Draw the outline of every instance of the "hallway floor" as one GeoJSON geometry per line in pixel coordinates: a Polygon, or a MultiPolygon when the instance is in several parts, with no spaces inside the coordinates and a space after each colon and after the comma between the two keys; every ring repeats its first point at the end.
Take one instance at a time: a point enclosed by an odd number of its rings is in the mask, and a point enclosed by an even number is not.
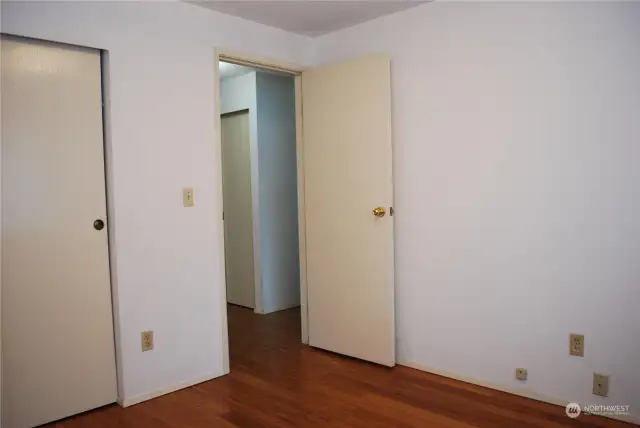
{"type": "Polygon", "coordinates": [[[268,315],[257,315],[251,310],[229,305],[229,323],[231,374],[125,409],[112,405],[50,425],[59,428],[152,428],[213,428],[309,427],[362,428],[401,427],[456,428],[493,428],[632,427],[632,425],[591,416],[581,416],[576,420],[566,417],[564,408],[542,403],[403,367],[391,369],[313,349],[300,343],[300,310],[292,309],[268,315]]]}

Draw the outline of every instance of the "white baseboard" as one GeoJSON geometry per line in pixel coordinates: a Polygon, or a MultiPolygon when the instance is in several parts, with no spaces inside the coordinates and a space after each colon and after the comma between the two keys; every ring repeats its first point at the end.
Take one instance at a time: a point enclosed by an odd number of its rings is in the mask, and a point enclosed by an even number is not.
{"type": "Polygon", "coordinates": [[[262,314],[268,314],[280,311],[294,308],[299,307],[302,305],[298,302],[299,303],[295,303],[288,305],[286,305],[282,307],[280,307],[263,312],[262,314]]]}
{"type": "MultiPolygon", "coordinates": [[[[467,376],[430,367],[415,363],[406,361],[397,361],[398,365],[404,366],[418,370],[438,375],[479,386],[488,388],[508,393],[530,399],[543,402],[554,405],[564,407],[572,401],[548,396],[547,396],[527,388],[519,388],[508,385],[500,384],[481,380],[467,376]]],[[[611,416],[604,417],[630,423],[640,425],[640,418],[631,415],[627,416],[611,416]]]]}
{"type": "Polygon", "coordinates": [[[217,378],[224,374],[209,374],[189,381],[183,382],[172,386],[147,393],[140,394],[130,398],[118,399],[118,404],[122,407],[128,407],[164,395],[207,381],[217,378]]]}

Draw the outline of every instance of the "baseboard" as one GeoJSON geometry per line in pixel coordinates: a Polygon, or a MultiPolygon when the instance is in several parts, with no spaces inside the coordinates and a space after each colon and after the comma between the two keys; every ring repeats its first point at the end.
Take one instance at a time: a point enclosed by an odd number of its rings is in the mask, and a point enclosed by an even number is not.
{"type": "MultiPolygon", "coordinates": [[[[492,389],[534,400],[539,401],[558,406],[564,407],[571,402],[570,400],[562,399],[537,393],[536,391],[526,388],[519,388],[507,385],[484,381],[471,377],[430,367],[415,363],[406,361],[397,361],[397,364],[403,366],[457,380],[475,385],[492,389]]],[[[638,425],[640,425],[640,418],[632,415],[626,416],[618,416],[608,415],[604,417],[638,425]]]]}
{"type": "Polygon", "coordinates": [[[172,386],[147,393],[140,394],[130,398],[118,399],[118,404],[122,407],[128,407],[146,401],[189,387],[217,378],[224,374],[209,374],[189,381],[183,382],[172,386]]]}
{"type": "Polygon", "coordinates": [[[284,310],[300,307],[302,305],[299,303],[293,303],[295,304],[285,305],[285,306],[269,310],[262,313],[263,314],[268,314],[284,310]]]}

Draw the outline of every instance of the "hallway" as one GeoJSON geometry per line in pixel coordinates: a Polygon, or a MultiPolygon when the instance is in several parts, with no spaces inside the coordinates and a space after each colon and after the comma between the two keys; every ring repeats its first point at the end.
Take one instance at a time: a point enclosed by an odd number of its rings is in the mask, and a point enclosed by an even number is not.
{"type": "Polygon", "coordinates": [[[392,427],[465,428],[493,428],[632,427],[627,424],[593,416],[580,416],[578,420],[568,419],[562,407],[554,406],[403,367],[390,369],[313,349],[300,343],[300,309],[291,309],[267,315],[257,315],[252,310],[228,305],[231,369],[230,375],[194,386],[126,409],[113,405],[50,425],[59,428],[213,428],[307,427],[374,428],[392,427]]]}

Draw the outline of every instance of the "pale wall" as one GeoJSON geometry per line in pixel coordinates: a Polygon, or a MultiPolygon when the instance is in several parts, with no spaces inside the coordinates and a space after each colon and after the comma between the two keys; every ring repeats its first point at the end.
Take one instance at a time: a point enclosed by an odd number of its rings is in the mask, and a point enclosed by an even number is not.
{"type": "Polygon", "coordinates": [[[637,421],[640,416],[640,312],[640,63],[640,3],[441,3],[434,2],[317,39],[317,63],[326,63],[376,51],[385,51],[391,55],[396,225],[396,302],[398,362],[446,371],[511,388],[525,387],[539,394],[582,403],[630,404],[637,421]],[[591,395],[593,371],[612,374],[609,399],[591,395]],[[568,337],[571,332],[586,334],[586,358],[568,357],[568,337]],[[529,381],[523,385],[514,380],[515,367],[529,368],[529,381]]]}

